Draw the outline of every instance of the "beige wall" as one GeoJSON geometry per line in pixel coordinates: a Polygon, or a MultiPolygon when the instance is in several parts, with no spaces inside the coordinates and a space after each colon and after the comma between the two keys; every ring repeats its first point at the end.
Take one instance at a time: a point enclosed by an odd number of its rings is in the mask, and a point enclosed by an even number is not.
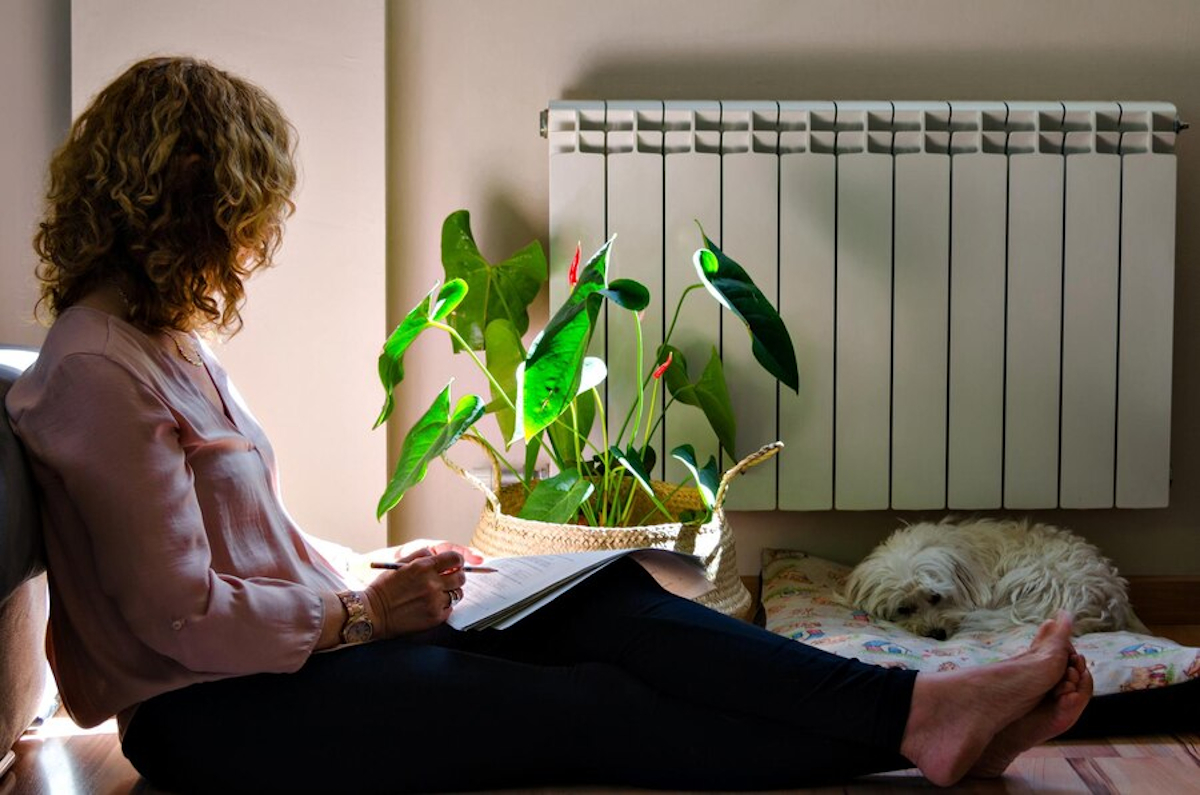
{"type": "Polygon", "coordinates": [[[72,7],[72,106],[78,113],[94,93],[133,61],[151,54],[185,53],[204,58],[260,84],[277,100],[298,130],[300,179],[278,267],[253,278],[248,285],[244,331],[216,350],[271,439],[280,463],[282,490],[290,511],[307,531],[365,550],[385,544],[385,528],[374,520],[374,502],[384,482],[386,438],[369,430],[378,406],[374,359],[386,331],[384,313],[384,0],[254,0],[205,0],[76,0],[72,7]]]}
{"type": "Polygon", "coordinates": [[[46,159],[65,133],[71,113],[78,112],[96,91],[132,61],[150,54],[182,52],[209,59],[264,86],[280,103],[299,131],[300,185],[278,266],[249,283],[245,331],[216,350],[272,439],[281,465],[282,488],[290,511],[307,530],[364,550],[386,543],[386,527],[374,520],[374,505],[386,479],[386,437],[369,431],[380,401],[373,362],[386,332],[384,246],[384,0],[257,0],[251,4],[235,0],[78,0],[74,3],[42,0],[7,0],[0,7],[0,56],[3,60],[3,178],[0,182],[0,342],[38,343],[43,332],[28,320],[36,291],[29,240],[37,218],[46,159]]]}
{"type": "MultiPolygon", "coordinates": [[[[485,253],[497,259],[547,231],[547,150],[537,131],[537,114],[551,99],[941,99],[1160,100],[1174,102],[1185,120],[1200,121],[1200,5],[1188,0],[1055,0],[934,0],[833,2],[829,0],[608,0],[603,3],[556,0],[393,0],[389,6],[389,312],[392,323],[438,279],[438,230],[443,215],[460,206],[472,210],[476,235],[485,253]]],[[[1200,394],[1195,365],[1200,335],[1194,306],[1200,291],[1193,266],[1200,241],[1196,223],[1200,161],[1200,133],[1190,132],[1180,140],[1172,507],[1156,511],[1049,512],[1038,515],[1076,527],[1105,550],[1127,574],[1200,574],[1200,394]]],[[[793,546],[844,561],[856,560],[902,518],[888,513],[734,513],[742,571],[754,572],[762,545],[793,546]]],[[[398,536],[444,535],[465,541],[477,518],[483,500],[437,464],[425,484],[409,495],[396,512],[393,529],[398,536]]],[[[406,403],[392,431],[395,438],[451,376],[467,371],[465,361],[450,366],[444,341],[427,340],[419,348],[412,369],[421,386],[405,386],[406,403]]],[[[469,387],[459,380],[456,395],[469,387]]]]}
{"type": "Polygon", "coordinates": [[[36,261],[31,245],[43,191],[45,162],[69,126],[69,0],[6,0],[0,8],[0,120],[0,244],[0,344],[39,345],[45,330],[33,320],[33,309],[38,293],[34,272],[36,261]]]}

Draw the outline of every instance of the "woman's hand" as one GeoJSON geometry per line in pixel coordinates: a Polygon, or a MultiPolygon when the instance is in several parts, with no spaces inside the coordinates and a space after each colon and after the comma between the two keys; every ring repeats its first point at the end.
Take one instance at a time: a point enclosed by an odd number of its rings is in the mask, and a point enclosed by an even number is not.
{"type": "Polygon", "coordinates": [[[364,591],[376,638],[385,638],[429,629],[445,621],[451,613],[453,601],[450,593],[462,588],[466,580],[462,567],[465,562],[465,556],[457,545],[446,544],[445,551],[435,551],[436,547],[423,547],[409,554],[397,557],[397,561],[406,565],[398,569],[385,571],[373,580],[364,591]]]}
{"type": "Polygon", "coordinates": [[[483,562],[483,556],[475,549],[452,542],[443,540],[421,539],[415,539],[393,549],[395,558],[397,560],[426,548],[438,553],[449,551],[453,551],[462,555],[466,563],[473,565],[483,562]]]}

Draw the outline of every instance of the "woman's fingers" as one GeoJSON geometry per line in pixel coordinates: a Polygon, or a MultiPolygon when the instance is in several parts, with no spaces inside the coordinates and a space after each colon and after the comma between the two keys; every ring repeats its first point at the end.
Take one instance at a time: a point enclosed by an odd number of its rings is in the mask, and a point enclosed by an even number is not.
{"type": "Polygon", "coordinates": [[[430,547],[422,547],[403,555],[397,554],[396,561],[403,563],[409,563],[418,560],[422,558],[433,557],[434,553],[430,547]]]}
{"type": "Polygon", "coordinates": [[[462,556],[466,563],[473,564],[477,564],[482,562],[484,558],[478,551],[470,547],[451,542],[441,542],[434,545],[432,549],[438,553],[446,551],[452,551],[457,553],[462,556]]]}

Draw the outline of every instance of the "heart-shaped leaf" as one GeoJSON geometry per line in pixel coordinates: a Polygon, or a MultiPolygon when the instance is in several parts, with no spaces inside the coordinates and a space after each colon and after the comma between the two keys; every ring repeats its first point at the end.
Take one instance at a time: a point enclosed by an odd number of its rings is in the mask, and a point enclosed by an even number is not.
{"type": "Polygon", "coordinates": [[[581,370],[604,296],[599,292],[605,288],[608,254],[613,241],[609,240],[595,253],[581,273],[573,291],[532,344],[518,378],[522,429],[526,441],[556,420],[576,396],[581,380],[581,370]]]}
{"type": "Polygon", "coordinates": [[[453,412],[450,412],[450,384],[447,384],[424,415],[416,422],[406,435],[395,471],[377,505],[377,519],[399,503],[406,491],[421,482],[426,475],[429,462],[449,449],[484,413],[483,400],[475,395],[468,395],[460,399],[453,412]]]}
{"type": "Polygon", "coordinates": [[[626,452],[613,445],[609,450],[610,456],[616,458],[634,478],[638,483],[651,497],[655,497],[650,476],[643,462],[640,454],[635,447],[631,446],[626,452]]]}
{"type": "Polygon", "coordinates": [[[690,380],[686,359],[681,350],[665,344],[660,349],[657,360],[666,361],[669,355],[671,359],[664,375],[668,390],[673,397],[682,403],[700,408],[715,433],[722,448],[732,457],[736,458],[736,421],[729,392],[718,351],[713,347],[709,361],[699,379],[694,384],[690,380]]]}
{"type": "Polygon", "coordinates": [[[798,373],[793,345],[786,327],[775,308],[761,292],[744,269],[721,251],[707,236],[702,234],[706,246],[695,253],[694,264],[699,277],[710,294],[721,304],[741,320],[750,334],[753,355],[765,370],[794,391],[798,391],[798,373]]]}
{"type": "MultiPolygon", "coordinates": [[[[485,333],[486,357],[488,370],[510,399],[515,399],[517,392],[517,370],[525,357],[525,350],[520,337],[511,321],[503,318],[488,323],[485,333]]],[[[495,405],[495,416],[507,449],[515,432],[516,412],[499,393],[493,384],[491,388],[492,401],[487,408],[490,412],[495,405]]]]}
{"type": "Polygon", "coordinates": [[[378,360],[378,373],[385,392],[385,402],[372,428],[376,428],[387,420],[394,408],[394,389],[404,378],[403,358],[407,350],[416,338],[434,322],[440,322],[462,303],[468,292],[468,285],[462,279],[451,279],[439,288],[437,284],[417,306],[413,308],[386,341],[378,360]]]}
{"type": "Polygon", "coordinates": [[[518,516],[524,519],[561,524],[571,522],[577,515],[581,505],[585,502],[594,490],[594,486],[588,481],[582,478],[577,470],[571,469],[563,471],[551,478],[538,482],[527,498],[518,516]]]}
{"type": "Polygon", "coordinates": [[[709,511],[713,511],[715,504],[715,496],[719,486],[718,466],[715,457],[711,456],[703,468],[699,467],[697,463],[693,446],[688,443],[674,448],[671,453],[672,457],[682,462],[687,468],[696,482],[699,493],[704,504],[709,511]]]}
{"type": "Polygon", "coordinates": [[[450,318],[450,323],[473,350],[484,348],[486,329],[493,320],[507,319],[521,336],[528,330],[529,322],[527,308],[536,297],[547,277],[547,262],[539,242],[534,241],[502,262],[492,265],[480,253],[471,232],[468,211],[460,210],[449,215],[443,223],[441,243],[442,265],[447,278],[462,278],[470,288],[468,299],[461,304],[450,318]]]}
{"type": "Polygon", "coordinates": [[[633,279],[618,279],[609,283],[607,287],[601,291],[610,301],[625,309],[636,312],[640,312],[648,306],[650,301],[650,294],[648,288],[633,279]]]}

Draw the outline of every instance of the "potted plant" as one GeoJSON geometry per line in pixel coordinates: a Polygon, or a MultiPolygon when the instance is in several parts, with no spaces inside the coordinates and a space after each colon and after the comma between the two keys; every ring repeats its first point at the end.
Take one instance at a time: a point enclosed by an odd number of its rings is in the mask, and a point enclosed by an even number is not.
{"type": "MultiPolygon", "coordinates": [[[[376,509],[381,518],[424,478],[429,464],[465,437],[488,450],[499,490],[502,469],[510,482],[505,500],[467,474],[490,499],[474,542],[512,554],[500,520],[507,519],[574,535],[591,533],[593,537],[550,543],[573,548],[596,548],[609,543],[638,545],[644,542],[622,533],[610,542],[596,542],[597,535],[619,528],[668,528],[663,538],[651,534],[648,545],[695,546],[696,534],[710,528],[723,538],[726,568],[732,559],[732,548],[720,509],[729,476],[777,451],[778,442],[761,449],[721,477],[714,457],[701,465],[691,444],[677,447],[669,453],[687,467],[692,483],[664,484],[650,477],[658,454],[648,442],[668,409],[679,402],[703,413],[723,450],[736,460],[734,414],[717,350],[694,381],[681,353],[670,341],[681,307],[694,293],[705,292],[745,325],[754,357],[767,372],[794,391],[799,385],[793,346],[782,319],[745,271],[700,231],[700,244],[692,259],[698,281],[682,292],[670,327],[652,362],[643,362],[640,353],[633,365],[639,390],[625,406],[605,406],[597,388],[608,375],[608,363],[587,353],[603,304],[610,305],[609,322],[632,322],[641,341],[641,312],[650,303],[649,290],[632,279],[609,279],[608,263],[615,239],[608,240],[581,268],[578,248],[567,275],[572,291],[526,350],[522,341],[529,324],[527,309],[547,279],[546,259],[538,242],[532,243],[495,266],[485,261],[474,242],[467,211],[458,211],[445,218],[441,243],[445,282],[433,288],[386,340],[377,365],[386,400],[374,426],[382,425],[393,411],[396,387],[404,380],[404,353],[422,333],[432,330],[449,335],[453,348],[482,372],[490,386],[489,398],[471,394],[453,403],[448,383],[405,436],[397,465],[376,509]],[[616,410],[623,419],[615,436],[593,432],[593,425],[616,410]],[[489,441],[476,423],[487,414],[494,414],[501,438],[489,441]],[[541,459],[549,459],[553,475],[536,477],[541,459]]],[[[543,545],[532,549],[517,544],[516,553],[554,551],[543,545]]]]}

